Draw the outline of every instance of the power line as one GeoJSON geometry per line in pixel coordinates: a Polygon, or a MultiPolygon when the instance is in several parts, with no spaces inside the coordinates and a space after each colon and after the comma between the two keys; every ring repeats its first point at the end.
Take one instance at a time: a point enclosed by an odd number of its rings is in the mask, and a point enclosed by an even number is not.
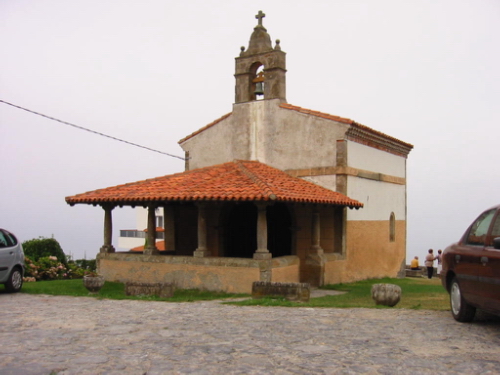
{"type": "Polygon", "coordinates": [[[42,117],[79,129],[105,137],[137,147],[142,148],[147,150],[165,155],[183,160],[186,158],[167,153],[134,143],[124,140],[108,135],[74,124],[34,111],[5,101],[0,99],[0,102],[42,117]]]}

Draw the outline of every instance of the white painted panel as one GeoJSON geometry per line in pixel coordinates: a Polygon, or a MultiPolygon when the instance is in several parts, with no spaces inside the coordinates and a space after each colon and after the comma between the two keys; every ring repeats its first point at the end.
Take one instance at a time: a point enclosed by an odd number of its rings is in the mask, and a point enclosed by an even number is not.
{"type": "Polygon", "coordinates": [[[381,173],[393,176],[402,177],[406,177],[406,159],[402,157],[364,145],[351,141],[346,144],[348,149],[347,156],[347,162],[349,167],[351,167],[378,173],[381,173]]]}
{"type": "Polygon", "coordinates": [[[394,212],[396,220],[406,220],[406,186],[365,179],[350,176],[348,179],[348,196],[363,203],[364,207],[358,210],[348,210],[348,220],[389,220],[391,212],[394,212]]]}

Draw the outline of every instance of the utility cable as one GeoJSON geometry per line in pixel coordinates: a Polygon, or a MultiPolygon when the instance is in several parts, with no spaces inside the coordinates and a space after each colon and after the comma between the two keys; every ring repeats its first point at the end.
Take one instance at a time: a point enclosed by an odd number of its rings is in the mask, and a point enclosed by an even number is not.
{"type": "Polygon", "coordinates": [[[78,129],[83,130],[105,137],[137,147],[142,148],[147,150],[165,155],[183,160],[186,158],[167,153],[134,143],[124,140],[108,135],[77,125],[68,122],[49,116],[37,112],[5,101],[0,99],[0,102],[42,117],[73,127],[78,129]]]}

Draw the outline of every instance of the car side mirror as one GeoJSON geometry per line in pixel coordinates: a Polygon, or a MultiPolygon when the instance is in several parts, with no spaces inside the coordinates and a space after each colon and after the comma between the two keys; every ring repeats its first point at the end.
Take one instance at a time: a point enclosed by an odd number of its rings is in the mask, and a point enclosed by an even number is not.
{"type": "Polygon", "coordinates": [[[495,249],[500,249],[500,237],[495,238],[493,240],[493,244],[495,249]]]}

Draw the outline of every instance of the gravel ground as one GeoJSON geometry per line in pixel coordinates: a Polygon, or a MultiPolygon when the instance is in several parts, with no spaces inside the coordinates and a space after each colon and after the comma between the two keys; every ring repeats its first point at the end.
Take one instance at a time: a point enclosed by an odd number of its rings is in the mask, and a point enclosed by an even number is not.
{"type": "Polygon", "coordinates": [[[2,293],[0,297],[2,320],[0,327],[0,374],[32,375],[71,374],[364,374],[500,374],[500,319],[483,315],[470,325],[454,322],[449,312],[390,309],[346,309],[247,307],[225,305],[215,302],[175,303],[135,301],[100,300],[92,298],[2,293]]]}

